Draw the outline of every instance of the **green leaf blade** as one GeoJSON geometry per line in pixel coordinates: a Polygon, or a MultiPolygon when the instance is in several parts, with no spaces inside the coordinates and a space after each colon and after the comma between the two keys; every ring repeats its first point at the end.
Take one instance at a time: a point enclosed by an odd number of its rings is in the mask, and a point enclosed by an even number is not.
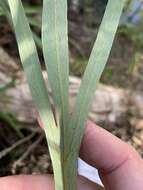
{"type": "Polygon", "coordinates": [[[8,0],[9,5],[14,28],[17,41],[18,44],[19,52],[23,66],[32,95],[35,103],[41,115],[45,118],[47,122],[46,126],[54,123],[53,113],[52,113],[48,95],[44,80],[43,78],[39,60],[35,44],[33,39],[33,35],[31,31],[25,14],[24,9],[20,0],[8,0]]]}
{"type": "Polygon", "coordinates": [[[84,128],[85,122],[87,119],[90,106],[92,100],[99,80],[103,71],[109,56],[114,39],[116,33],[120,18],[125,2],[125,0],[108,0],[108,2],[104,16],[99,30],[97,38],[90,57],[89,62],[84,75],[79,92],[76,103],[76,107],[70,122],[70,127],[72,130],[71,140],[69,140],[69,138],[67,143],[69,143],[68,148],[71,147],[70,151],[76,147],[78,152],[80,146],[81,140],[84,132],[84,128]],[[73,137],[75,140],[72,141],[73,137]],[[72,143],[72,148],[71,145],[71,141],[72,143]]]}
{"type": "Polygon", "coordinates": [[[44,126],[45,131],[48,142],[49,148],[54,169],[54,173],[55,179],[56,179],[55,184],[58,190],[62,190],[63,188],[63,179],[61,159],[60,138],[60,128],[56,126],[53,113],[51,107],[47,90],[43,77],[37,52],[35,44],[33,39],[33,35],[31,31],[22,5],[21,0],[8,0],[9,5],[11,13],[13,23],[13,27],[15,31],[17,41],[19,50],[19,52],[24,69],[30,89],[31,89],[32,95],[37,108],[40,114],[42,122],[44,126]]]}
{"type": "Polygon", "coordinates": [[[68,98],[69,72],[69,66],[68,50],[67,17],[67,1],[65,0],[44,0],[43,3],[42,29],[42,36],[43,52],[47,70],[48,74],[48,77],[51,87],[57,109],[59,110],[61,115],[63,115],[63,119],[64,121],[66,117],[67,119],[68,109],[68,98]]]}

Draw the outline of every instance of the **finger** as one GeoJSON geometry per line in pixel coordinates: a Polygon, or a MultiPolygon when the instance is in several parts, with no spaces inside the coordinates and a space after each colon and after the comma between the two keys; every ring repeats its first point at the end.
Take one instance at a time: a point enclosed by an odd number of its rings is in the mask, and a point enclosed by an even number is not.
{"type": "Polygon", "coordinates": [[[128,156],[132,154],[135,156],[137,155],[130,147],[130,146],[120,140],[100,127],[97,126],[91,122],[88,122],[83,140],[81,147],[80,156],[86,161],[90,164],[95,167],[99,167],[97,168],[103,170],[106,172],[112,170],[128,158],[128,156]]]}
{"type": "Polygon", "coordinates": [[[4,177],[0,178],[0,189],[3,190],[34,190],[54,190],[54,186],[53,179],[51,176],[37,176],[19,175],[20,176],[16,176],[4,177]]]}
{"type": "MultiPolygon", "coordinates": [[[[21,176],[16,176],[6,177],[0,178],[0,184],[1,190],[32,190],[54,190],[54,186],[53,177],[51,176],[41,176],[23,175],[19,175],[21,176]]],[[[78,182],[78,189],[81,190],[103,190],[101,187],[91,182],[83,177],[79,177],[78,182]]]]}
{"type": "Polygon", "coordinates": [[[81,176],[79,177],[78,178],[78,190],[104,190],[103,187],[99,186],[99,185],[92,182],[85,178],[81,176]]]}
{"type": "Polygon", "coordinates": [[[90,122],[88,122],[86,130],[81,147],[81,151],[80,154],[81,158],[85,160],[86,162],[99,169],[100,172],[103,180],[103,183],[111,189],[117,190],[120,189],[128,189],[129,184],[128,183],[130,179],[130,185],[132,185],[129,190],[135,189],[139,189],[143,184],[142,177],[143,179],[143,162],[139,155],[137,154],[135,150],[131,148],[131,147],[103,129],[90,122]],[[131,181],[134,181],[134,184],[131,184],[131,181]],[[134,187],[137,186],[136,188],[134,187]]]}

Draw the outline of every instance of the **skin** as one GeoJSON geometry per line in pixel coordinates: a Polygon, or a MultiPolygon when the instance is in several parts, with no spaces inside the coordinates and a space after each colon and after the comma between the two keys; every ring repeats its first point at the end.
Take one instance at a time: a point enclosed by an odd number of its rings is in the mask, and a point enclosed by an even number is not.
{"type": "MultiPolygon", "coordinates": [[[[143,160],[135,150],[131,147],[103,129],[90,122],[88,122],[85,132],[81,147],[80,156],[84,160],[91,165],[98,168],[101,178],[106,190],[143,190],[143,160]]],[[[14,176],[10,177],[4,177],[0,179],[0,189],[3,190],[54,190],[54,182],[52,176],[14,176]]],[[[98,187],[93,183],[82,177],[79,177],[78,182],[78,190],[95,190],[97,189],[99,190],[102,189],[98,187]]]]}

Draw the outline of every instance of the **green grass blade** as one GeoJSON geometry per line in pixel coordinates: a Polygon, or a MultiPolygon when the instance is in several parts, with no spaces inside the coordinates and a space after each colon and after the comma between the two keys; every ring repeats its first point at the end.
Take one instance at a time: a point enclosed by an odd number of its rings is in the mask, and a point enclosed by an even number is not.
{"type": "Polygon", "coordinates": [[[11,17],[9,12],[8,3],[7,5],[7,0],[1,0],[0,3],[0,5],[4,14],[6,17],[9,23],[11,22],[11,17]]]}
{"type": "Polygon", "coordinates": [[[71,136],[71,140],[68,139],[69,146],[67,146],[73,148],[72,149],[72,150],[70,148],[69,152],[73,150],[73,152],[75,148],[79,149],[80,143],[83,135],[85,122],[87,119],[88,114],[90,106],[92,100],[98,83],[105,66],[109,56],[113,42],[120,18],[125,2],[125,0],[108,0],[108,2],[104,16],[101,24],[97,38],[90,57],[88,65],[85,72],[79,92],[76,103],[76,108],[71,120],[70,127],[75,132],[71,135],[72,134],[68,135],[71,136]],[[72,141],[73,137],[75,139],[72,141]],[[71,142],[73,143],[71,147],[71,142]]]}
{"type": "MultiPolygon", "coordinates": [[[[4,16],[5,15],[10,25],[12,26],[12,22],[11,17],[7,4],[6,0],[2,1],[0,1],[0,16],[4,16]]],[[[37,7],[30,7],[26,6],[25,11],[26,14],[38,13],[36,12],[40,11],[41,13],[41,8],[37,7]]],[[[35,19],[31,18],[33,17],[28,17],[29,24],[32,26],[37,27],[41,29],[41,23],[35,19]]],[[[42,44],[41,40],[36,33],[33,32],[33,37],[38,48],[39,47],[41,50],[42,48],[42,44]]]]}
{"type": "Polygon", "coordinates": [[[8,113],[0,112],[0,119],[4,121],[4,122],[8,124],[8,126],[12,128],[16,133],[19,138],[23,138],[24,137],[20,129],[20,127],[16,121],[14,117],[13,115],[12,117],[12,115],[8,113]]]}
{"type": "Polygon", "coordinates": [[[36,18],[28,17],[28,20],[30,25],[38,28],[41,29],[41,22],[35,19],[36,18]]]}
{"type": "Polygon", "coordinates": [[[60,151],[60,132],[59,127],[56,126],[53,114],[51,110],[51,107],[47,91],[43,78],[40,65],[38,56],[32,33],[29,26],[28,21],[25,15],[21,0],[8,0],[9,5],[12,17],[13,25],[15,32],[19,50],[20,55],[27,78],[27,80],[31,90],[33,98],[38,109],[43,123],[47,138],[50,152],[54,168],[54,175],[57,180],[58,178],[58,181],[56,181],[56,185],[57,189],[61,190],[63,189],[62,176],[62,172],[61,174],[62,169],[60,151]]]}
{"type": "Polygon", "coordinates": [[[24,6],[24,8],[26,15],[28,15],[40,13],[42,12],[42,10],[41,6],[36,5],[36,6],[29,5],[27,4],[22,5],[24,6]]]}
{"type": "Polygon", "coordinates": [[[42,43],[40,38],[37,34],[33,32],[33,37],[36,44],[38,48],[42,49],[42,43]]]}
{"type": "Polygon", "coordinates": [[[54,98],[55,103],[58,109],[63,116],[64,119],[68,118],[66,117],[68,112],[67,107],[68,109],[68,85],[69,81],[68,78],[69,72],[69,68],[68,63],[69,63],[68,52],[68,48],[67,15],[67,0],[44,0],[43,3],[42,29],[42,36],[43,52],[46,65],[48,74],[48,76],[52,91],[54,98]]]}
{"type": "Polygon", "coordinates": [[[3,16],[4,14],[4,12],[0,4],[0,16],[3,16]]]}
{"type": "Polygon", "coordinates": [[[55,120],[53,118],[53,114],[52,114],[48,95],[44,80],[42,74],[39,60],[36,48],[30,28],[26,17],[24,11],[22,4],[20,0],[8,0],[9,5],[11,13],[12,19],[18,45],[20,55],[23,65],[27,79],[29,85],[32,93],[33,98],[37,107],[41,114],[42,115],[44,115],[51,120],[55,120]]]}
{"type": "MultiPolygon", "coordinates": [[[[69,189],[67,190],[74,189],[76,184],[73,184],[69,183],[69,179],[71,179],[72,175],[69,176],[69,172],[71,167],[75,167],[71,164],[70,168],[65,168],[64,157],[65,145],[66,147],[64,140],[66,136],[68,129],[67,120],[68,122],[68,101],[69,71],[69,67],[68,44],[68,32],[67,25],[68,27],[67,20],[67,0],[44,0],[43,3],[42,27],[42,36],[43,52],[47,70],[49,82],[50,82],[55,104],[60,118],[57,118],[57,122],[60,123],[60,132],[61,136],[60,140],[61,144],[61,148],[60,150],[62,166],[61,171],[63,179],[63,182],[60,181],[59,176],[55,177],[56,184],[61,184],[64,190],[69,189]]],[[[56,186],[58,190],[58,185],[56,185],[56,186]]]]}
{"type": "Polygon", "coordinates": [[[0,92],[6,91],[8,89],[14,87],[15,83],[15,82],[16,81],[12,80],[6,84],[0,84],[0,92]]]}

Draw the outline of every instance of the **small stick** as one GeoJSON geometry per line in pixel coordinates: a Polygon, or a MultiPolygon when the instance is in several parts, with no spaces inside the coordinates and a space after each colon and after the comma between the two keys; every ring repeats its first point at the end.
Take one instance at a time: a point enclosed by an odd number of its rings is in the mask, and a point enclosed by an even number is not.
{"type": "Polygon", "coordinates": [[[23,160],[36,148],[39,143],[43,140],[44,134],[41,134],[39,138],[33,143],[21,157],[15,162],[14,161],[13,167],[14,172],[15,170],[15,168],[20,165],[23,160]]]}
{"type": "Polygon", "coordinates": [[[20,140],[15,143],[10,147],[5,149],[0,152],[0,159],[1,159],[11,152],[13,150],[22,144],[28,141],[32,138],[34,137],[35,133],[34,131],[33,133],[26,137],[20,140]]]}

